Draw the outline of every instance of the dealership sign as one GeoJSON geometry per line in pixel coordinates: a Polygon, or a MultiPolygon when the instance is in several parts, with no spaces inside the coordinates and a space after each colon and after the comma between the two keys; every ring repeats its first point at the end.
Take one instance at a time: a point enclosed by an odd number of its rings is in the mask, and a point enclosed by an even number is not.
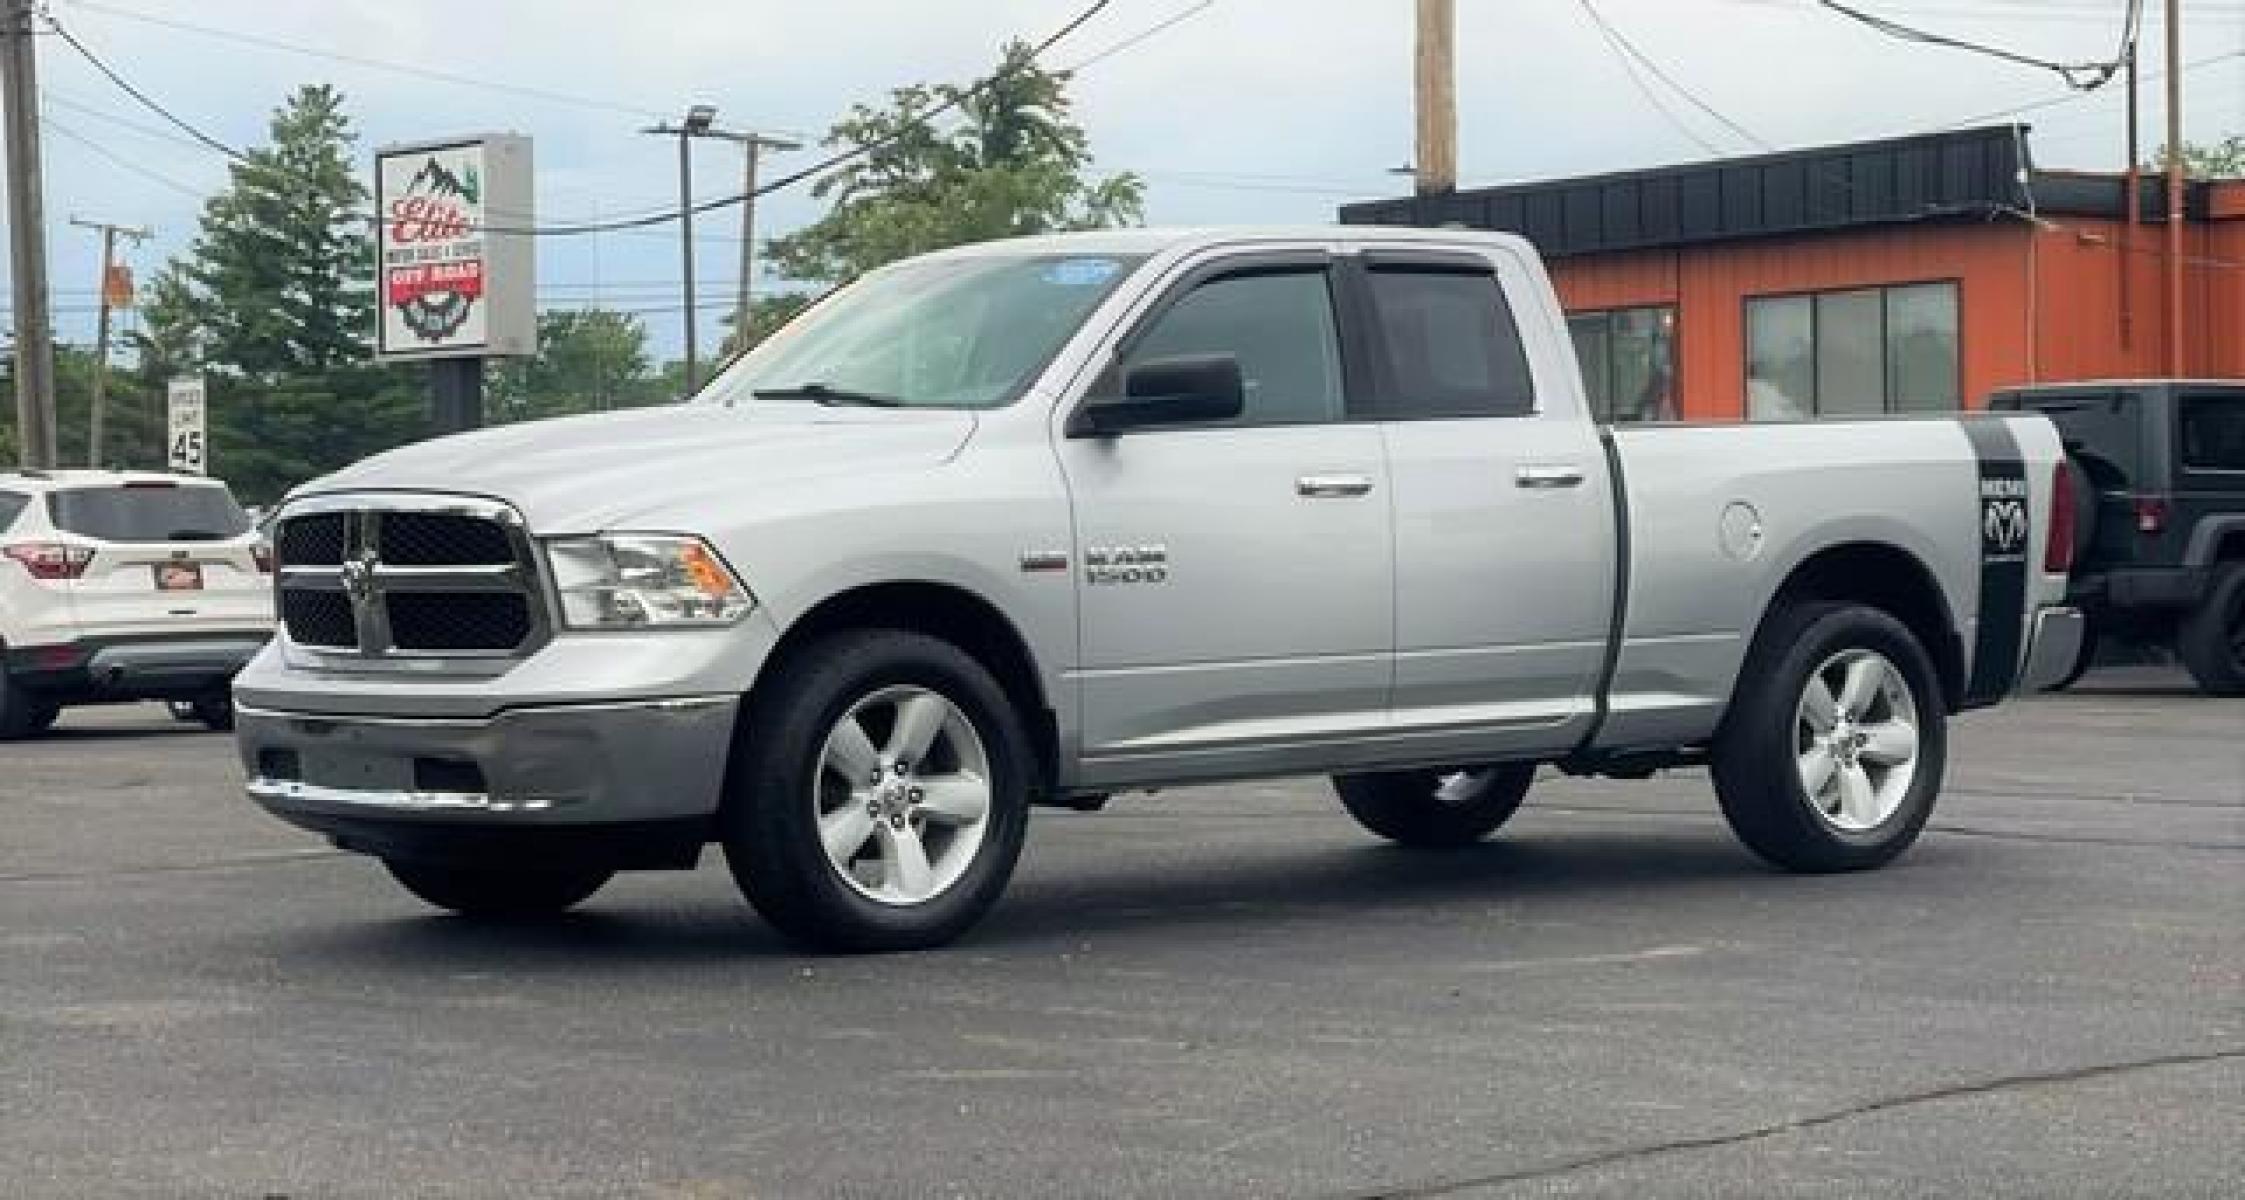
{"type": "Polygon", "coordinates": [[[376,182],[379,316],[377,351],[385,360],[533,354],[535,350],[534,257],[532,245],[531,156],[528,138],[494,134],[446,141],[385,147],[376,154],[376,182]]]}

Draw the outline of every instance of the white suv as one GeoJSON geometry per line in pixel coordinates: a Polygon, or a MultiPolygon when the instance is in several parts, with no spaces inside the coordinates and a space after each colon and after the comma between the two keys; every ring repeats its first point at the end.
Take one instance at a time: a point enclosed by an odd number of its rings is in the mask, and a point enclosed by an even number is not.
{"type": "Polygon", "coordinates": [[[0,740],[34,735],[49,727],[65,705],[148,699],[176,701],[214,730],[231,727],[230,681],[235,673],[270,636],[273,628],[269,554],[249,519],[222,482],[168,474],[106,471],[0,472],[0,740]]]}

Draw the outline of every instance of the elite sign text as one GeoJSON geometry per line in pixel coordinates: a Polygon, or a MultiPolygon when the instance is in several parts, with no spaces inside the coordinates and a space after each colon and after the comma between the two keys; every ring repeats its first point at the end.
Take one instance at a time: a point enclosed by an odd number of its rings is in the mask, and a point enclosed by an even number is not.
{"type": "Polygon", "coordinates": [[[390,359],[527,354],[535,351],[533,257],[526,231],[531,223],[529,142],[513,135],[488,135],[445,142],[387,147],[377,153],[378,256],[380,261],[378,354],[390,359]]]}

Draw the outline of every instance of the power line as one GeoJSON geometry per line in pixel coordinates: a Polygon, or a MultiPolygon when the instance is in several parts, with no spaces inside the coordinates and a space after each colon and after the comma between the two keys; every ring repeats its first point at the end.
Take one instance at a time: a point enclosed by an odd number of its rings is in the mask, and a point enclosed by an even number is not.
{"type": "Polygon", "coordinates": [[[1703,137],[1677,114],[1640,74],[1639,69],[1612,28],[1586,0],[1580,0],[1581,6],[1593,23],[1594,29],[1608,45],[1629,81],[1653,109],[1673,128],[1707,154],[1720,156],[1725,152],[1717,144],[1703,137]]]}
{"type": "MultiPolygon", "coordinates": [[[[2091,93],[2078,91],[2015,106],[1976,114],[1942,123],[1938,128],[1957,128],[2022,115],[2026,113],[2091,99],[2091,93]]],[[[2245,58],[2245,48],[2185,62],[2181,69],[2185,73],[2234,59],[2245,58]]],[[[2143,72],[2139,77],[2139,82],[2148,83],[2165,77],[2165,70],[2143,72]]]]}
{"type": "Polygon", "coordinates": [[[201,25],[87,0],[73,0],[73,8],[212,38],[461,86],[554,103],[645,117],[662,115],[658,110],[538,88],[473,77],[430,68],[307,46],[259,35],[201,25]]]}
{"type": "MultiPolygon", "coordinates": [[[[576,236],[642,229],[737,205],[824,174],[901,140],[910,131],[901,129],[888,137],[842,149],[811,165],[768,182],[754,189],[644,214],[600,221],[511,227],[483,224],[472,227],[478,230],[503,235],[540,236],[576,236]]],[[[163,106],[122,76],[50,15],[47,19],[50,28],[108,79],[135,100],[213,151],[253,168],[291,177],[285,170],[267,165],[207,134],[163,106]]],[[[1095,0],[1059,29],[1031,47],[1027,59],[1032,62],[1106,9],[1113,0],[1095,0]]],[[[994,86],[1014,67],[1009,65],[957,92],[917,116],[922,122],[947,112],[994,86]]],[[[368,222],[377,218],[372,214],[358,214],[368,222]]]]}
{"type": "Polygon", "coordinates": [[[1816,0],[1817,5],[1899,40],[1975,53],[2009,62],[2051,71],[2072,87],[2083,91],[2094,90],[2112,79],[2125,66],[2133,49],[2142,11],[2142,0],[2128,0],[2118,53],[2109,61],[2066,63],[2030,55],[2000,47],[1906,25],[1836,0],[1816,0]]]}
{"type": "Polygon", "coordinates": [[[1200,0],[1200,2],[1181,10],[1145,29],[1121,40],[1064,69],[1066,73],[1074,73],[1126,51],[1195,16],[1212,8],[1217,0],[1200,0]]]}
{"type": "Polygon", "coordinates": [[[120,168],[195,199],[202,200],[207,196],[207,192],[147,167],[129,160],[111,151],[96,140],[76,131],[43,114],[39,120],[46,128],[120,168]]]}
{"type": "Polygon", "coordinates": [[[1689,103],[1749,143],[1763,150],[1775,150],[1773,144],[1716,109],[1674,78],[1655,61],[1648,57],[1606,20],[1590,0],[1577,0],[1581,7],[1617,47],[1644,67],[1689,103]]]}

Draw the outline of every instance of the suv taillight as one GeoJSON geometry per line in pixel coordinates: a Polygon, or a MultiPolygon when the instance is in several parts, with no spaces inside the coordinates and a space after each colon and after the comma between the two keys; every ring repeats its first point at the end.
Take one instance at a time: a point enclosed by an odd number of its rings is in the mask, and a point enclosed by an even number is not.
{"type": "Polygon", "coordinates": [[[2137,532],[2144,535],[2156,535],[2164,531],[2167,525],[2170,509],[2168,497],[2155,495],[2139,495],[2132,501],[2137,532]]]}
{"type": "Polygon", "coordinates": [[[2078,498],[2075,492],[2073,473],[2062,459],[2053,470],[2051,507],[2047,530],[2044,566],[2045,573],[2068,574],[2074,564],[2078,498]]]}
{"type": "Polygon", "coordinates": [[[89,547],[59,543],[29,542],[11,544],[0,548],[0,553],[23,566],[36,580],[71,580],[82,576],[94,556],[94,550],[89,547]]]}

